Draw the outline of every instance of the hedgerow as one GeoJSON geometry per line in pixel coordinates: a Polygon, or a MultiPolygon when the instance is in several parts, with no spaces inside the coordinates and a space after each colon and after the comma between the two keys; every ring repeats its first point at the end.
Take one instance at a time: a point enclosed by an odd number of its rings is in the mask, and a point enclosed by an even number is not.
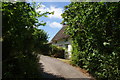
{"type": "Polygon", "coordinates": [[[3,79],[10,78],[14,78],[17,80],[18,80],[18,78],[24,79],[29,78],[40,78],[41,76],[40,71],[39,59],[38,54],[42,53],[43,52],[42,49],[45,45],[46,42],[47,44],[47,39],[48,37],[46,33],[43,30],[36,28],[41,25],[45,25],[45,23],[38,21],[38,19],[36,18],[40,17],[45,16],[48,12],[42,14],[38,12],[35,11],[35,5],[34,3],[18,2],[2,2],[2,10],[1,8],[2,14],[2,51],[2,77],[3,79]]]}
{"type": "Polygon", "coordinates": [[[69,26],[67,26],[66,33],[69,34],[72,40],[72,45],[73,49],[72,54],[72,63],[83,68],[84,68],[90,72],[96,79],[101,80],[120,80],[120,14],[119,16],[120,8],[120,2],[113,3],[111,2],[104,3],[102,2],[96,3],[98,2],[81,2],[83,3],[77,2],[73,2],[67,6],[65,6],[65,11],[62,15],[63,19],[64,17],[63,23],[64,23],[69,26]]]}

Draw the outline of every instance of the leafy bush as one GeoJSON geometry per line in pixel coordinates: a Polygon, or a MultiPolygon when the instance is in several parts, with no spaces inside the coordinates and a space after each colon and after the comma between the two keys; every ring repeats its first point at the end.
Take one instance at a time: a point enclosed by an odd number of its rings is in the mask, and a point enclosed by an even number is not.
{"type": "Polygon", "coordinates": [[[37,58],[37,55],[30,55],[32,56],[28,55],[30,56],[26,55],[27,56],[20,54],[19,55],[19,56],[14,57],[16,58],[11,58],[5,61],[3,61],[3,77],[2,75],[3,79],[6,78],[16,78],[14,79],[19,78],[40,78],[43,76],[41,76],[39,71],[40,65],[38,63],[39,58],[37,58]]]}
{"type": "Polygon", "coordinates": [[[86,2],[80,3],[76,2],[72,2],[72,3],[64,8],[66,9],[65,11],[62,15],[64,19],[64,21],[68,26],[66,30],[67,34],[69,34],[72,39],[73,48],[72,57],[72,63],[77,65],[88,70],[91,74],[99,80],[120,80],[120,61],[119,63],[120,57],[120,15],[117,14],[120,12],[120,2],[112,3],[113,2],[102,3],[104,2],[96,3],[97,2],[91,3],[86,2]]]}
{"type": "Polygon", "coordinates": [[[43,23],[39,22],[37,18],[45,15],[47,13],[40,14],[42,13],[38,13],[34,10],[36,9],[32,7],[32,4],[24,2],[13,2],[15,3],[7,2],[2,2],[2,19],[3,23],[2,28],[3,31],[2,36],[2,55],[2,69],[3,67],[2,76],[4,78],[37,78],[41,77],[38,68],[40,67],[38,63],[38,56],[37,58],[38,53],[42,53],[41,46],[42,48],[47,41],[47,34],[42,30],[36,28],[40,25],[45,25],[45,23],[43,23]]]}
{"type": "Polygon", "coordinates": [[[50,55],[57,58],[64,58],[65,52],[65,50],[61,47],[56,46],[54,45],[49,46],[51,47],[50,55]]]}

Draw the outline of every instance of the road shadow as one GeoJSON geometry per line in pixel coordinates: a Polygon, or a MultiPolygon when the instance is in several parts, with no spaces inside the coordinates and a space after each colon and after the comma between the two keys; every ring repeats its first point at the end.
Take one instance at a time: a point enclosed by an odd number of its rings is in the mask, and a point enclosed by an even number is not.
{"type": "Polygon", "coordinates": [[[50,80],[50,79],[54,80],[52,79],[56,80],[54,79],[62,80],[66,80],[66,79],[58,75],[53,75],[55,74],[48,73],[44,71],[44,65],[41,63],[39,63],[40,68],[39,69],[42,77],[41,78],[50,80]]]}

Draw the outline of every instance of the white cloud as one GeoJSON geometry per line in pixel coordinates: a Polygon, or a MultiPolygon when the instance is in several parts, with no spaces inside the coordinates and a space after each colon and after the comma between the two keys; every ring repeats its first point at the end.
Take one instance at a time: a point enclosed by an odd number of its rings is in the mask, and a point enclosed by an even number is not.
{"type": "Polygon", "coordinates": [[[49,18],[55,18],[62,19],[61,15],[63,12],[63,8],[57,8],[54,6],[46,7],[45,5],[41,4],[41,6],[38,10],[37,8],[36,11],[41,11],[41,13],[48,12],[53,12],[54,10],[54,14],[53,15],[51,14],[48,15],[49,18]]]}
{"type": "Polygon", "coordinates": [[[51,22],[53,23],[48,23],[49,26],[53,28],[61,28],[62,26],[60,23],[56,22],[51,22]]]}
{"type": "Polygon", "coordinates": [[[63,9],[61,8],[55,8],[54,6],[50,6],[49,10],[50,12],[54,11],[54,15],[53,16],[52,14],[48,16],[51,18],[57,18],[62,19],[61,14],[63,13],[63,9]]]}
{"type": "Polygon", "coordinates": [[[41,3],[41,7],[45,8],[46,6],[42,4],[41,3]]]}

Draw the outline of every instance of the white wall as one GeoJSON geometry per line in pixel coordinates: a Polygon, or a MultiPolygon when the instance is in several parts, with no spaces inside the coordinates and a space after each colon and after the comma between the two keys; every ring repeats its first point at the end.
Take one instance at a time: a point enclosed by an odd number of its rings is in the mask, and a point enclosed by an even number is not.
{"type": "Polygon", "coordinates": [[[70,43],[68,46],[68,51],[69,59],[71,56],[72,47],[70,43]]]}

